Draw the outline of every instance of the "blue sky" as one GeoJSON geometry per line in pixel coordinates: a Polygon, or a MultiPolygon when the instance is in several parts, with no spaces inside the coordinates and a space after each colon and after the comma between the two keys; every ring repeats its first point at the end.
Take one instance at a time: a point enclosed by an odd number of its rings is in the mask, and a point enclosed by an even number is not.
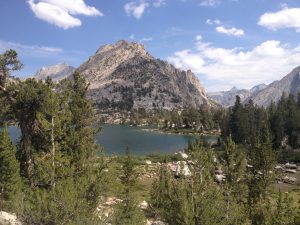
{"type": "Polygon", "coordinates": [[[295,67],[300,65],[300,2],[296,0],[279,1],[275,0],[85,0],[2,0],[0,4],[0,53],[10,48],[16,49],[24,65],[23,69],[15,74],[22,77],[34,74],[40,67],[65,62],[76,67],[92,56],[101,45],[115,42],[121,39],[143,43],[151,54],[156,57],[171,62],[177,67],[184,69],[191,69],[208,91],[225,90],[229,89],[233,86],[240,88],[247,88],[260,83],[269,83],[274,80],[279,79],[289,72],[295,67]]]}

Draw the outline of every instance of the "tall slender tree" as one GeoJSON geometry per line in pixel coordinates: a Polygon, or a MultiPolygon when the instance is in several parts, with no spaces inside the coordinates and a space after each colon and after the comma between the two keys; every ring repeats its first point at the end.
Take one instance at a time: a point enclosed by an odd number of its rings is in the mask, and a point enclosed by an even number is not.
{"type": "Polygon", "coordinates": [[[240,148],[239,150],[237,146],[229,136],[226,141],[224,147],[225,152],[224,157],[224,172],[226,176],[223,188],[226,204],[226,219],[229,224],[244,224],[247,218],[246,211],[246,203],[248,192],[246,181],[246,158],[244,153],[240,148]]]}
{"type": "Polygon", "coordinates": [[[136,183],[136,179],[135,164],[130,154],[128,149],[127,149],[124,163],[122,167],[123,173],[121,177],[121,181],[124,187],[121,197],[122,197],[122,201],[116,208],[115,217],[113,223],[115,225],[144,225],[146,220],[142,211],[138,206],[137,200],[134,195],[133,191],[135,187],[136,183]]]}
{"type": "Polygon", "coordinates": [[[16,148],[12,142],[9,135],[7,125],[5,124],[0,134],[0,172],[1,170],[0,177],[0,210],[16,210],[19,202],[17,201],[21,201],[21,197],[22,185],[21,179],[19,171],[19,163],[16,158],[16,148]]]}

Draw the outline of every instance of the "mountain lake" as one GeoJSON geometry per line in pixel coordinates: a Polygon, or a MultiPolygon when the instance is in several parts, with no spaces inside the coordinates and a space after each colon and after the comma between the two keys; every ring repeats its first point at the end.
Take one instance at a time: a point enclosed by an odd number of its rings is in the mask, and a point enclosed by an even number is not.
{"type": "MultiPolygon", "coordinates": [[[[137,127],[125,125],[116,125],[106,124],[101,126],[102,128],[101,132],[96,136],[97,143],[104,147],[106,155],[120,154],[124,154],[127,146],[129,148],[131,153],[135,155],[163,154],[172,153],[182,150],[188,146],[189,141],[196,141],[196,136],[191,135],[173,134],[169,134],[151,130],[144,127],[137,127]]],[[[17,142],[20,137],[20,129],[16,126],[9,126],[9,132],[11,137],[14,142],[17,142]]],[[[205,140],[211,143],[216,142],[217,137],[213,136],[205,136],[205,140]]]]}

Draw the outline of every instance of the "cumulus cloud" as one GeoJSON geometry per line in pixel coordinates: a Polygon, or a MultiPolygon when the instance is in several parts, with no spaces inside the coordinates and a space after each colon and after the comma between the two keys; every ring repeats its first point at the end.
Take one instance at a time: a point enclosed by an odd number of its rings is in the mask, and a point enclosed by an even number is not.
{"type": "Polygon", "coordinates": [[[271,30],[275,31],[279,29],[286,28],[292,28],[296,29],[297,32],[300,32],[300,8],[289,8],[286,6],[279,11],[275,12],[268,12],[262,15],[259,20],[258,24],[271,30]]]}
{"type": "Polygon", "coordinates": [[[249,88],[260,83],[269,83],[276,79],[280,79],[295,67],[300,65],[300,45],[294,48],[289,47],[276,40],[269,40],[262,43],[251,49],[247,50],[240,48],[223,48],[215,47],[212,43],[204,42],[201,38],[196,41],[195,50],[187,49],[176,52],[166,59],[177,67],[183,69],[190,69],[194,72],[199,75],[201,81],[205,81],[206,87],[209,91],[228,90],[233,86],[237,86],[240,88],[249,88]]]}
{"type": "Polygon", "coordinates": [[[64,29],[67,29],[78,26],[81,26],[81,20],[74,16],[77,15],[94,16],[103,16],[103,14],[97,9],[95,7],[87,6],[83,0],[37,0],[39,1],[32,0],[28,0],[27,3],[29,4],[30,8],[34,13],[36,17],[49,23],[57,26],[64,29]]]}
{"type": "Polygon", "coordinates": [[[244,35],[245,34],[244,30],[235,28],[236,27],[227,28],[223,26],[217,26],[216,29],[217,32],[220,33],[227,34],[225,35],[231,36],[240,37],[244,35]]]}
{"type": "Polygon", "coordinates": [[[166,4],[166,0],[144,0],[135,0],[129,2],[124,5],[124,9],[127,15],[129,16],[133,16],[137,19],[140,19],[143,15],[145,11],[148,7],[152,6],[156,8],[161,7],[161,6],[166,4]]]}

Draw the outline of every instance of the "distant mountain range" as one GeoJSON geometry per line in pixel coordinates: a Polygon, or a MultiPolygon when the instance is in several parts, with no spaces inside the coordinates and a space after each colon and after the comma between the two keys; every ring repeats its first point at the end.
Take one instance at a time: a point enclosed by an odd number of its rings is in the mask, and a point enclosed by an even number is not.
{"type": "Polygon", "coordinates": [[[235,87],[234,87],[228,91],[212,92],[208,92],[208,96],[224,107],[229,107],[234,105],[236,98],[237,94],[240,97],[242,102],[243,102],[251,96],[267,87],[267,85],[263,84],[259,84],[261,85],[257,85],[250,89],[238,89],[235,87]]]}
{"type": "Polygon", "coordinates": [[[266,106],[270,105],[272,101],[277,102],[278,102],[282,95],[284,94],[287,96],[291,94],[295,96],[297,96],[300,91],[300,66],[294,69],[287,75],[280,80],[279,81],[275,81],[270,84],[265,88],[260,91],[255,93],[248,97],[245,101],[247,101],[251,98],[253,100],[255,104],[262,106],[266,106]]]}
{"type": "Polygon", "coordinates": [[[50,77],[53,79],[51,80],[57,81],[65,78],[69,76],[74,73],[75,69],[75,68],[64,63],[61,63],[59,64],[46,67],[43,67],[37,71],[34,77],[39,80],[44,80],[48,77],[50,77]]]}
{"type": "Polygon", "coordinates": [[[228,107],[233,105],[235,101],[235,96],[239,95],[243,103],[247,103],[251,98],[255,104],[266,107],[270,105],[273,100],[274,103],[278,102],[283,94],[287,96],[291,94],[296,97],[300,91],[300,65],[299,67],[294,68],[291,72],[278,81],[275,81],[268,85],[263,84],[255,86],[249,90],[244,89],[240,90],[236,88],[232,88],[232,89],[228,91],[218,92],[214,92],[208,93],[209,96],[224,107],[228,107]]]}
{"type": "Polygon", "coordinates": [[[90,84],[89,93],[89,97],[94,100],[101,110],[106,111],[115,111],[137,109],[142,108],[148,110],[161,108],[169,110],[174,109],[180,109],[186,106],[190,106],[198,107],[203,104],[213,107],[220,105],[224,107],[228,107],[234,105],[236,95],[240,96],[243,103],[247,103],[251,98],[258,106],[268,106],[272,101],[277,102],[284,92],[287,95],[291,94],[295,96],[300,92],[300,66],[294,69],[287,75],[280,80],[267,85],[263,84],[257,85],[250,89],[238,89],[234,87],[228,91],[213,92],[207,93],[197,78],[190,70],[184,71],[176,68],[167,62],[155,58],[149,54],[141,44],[122,41],[116,42],[118,43],[103,46],[92,56],[77,69],[68,65],[63,63],[52,66],[42,68],[36,73],[35,78],[41,80],[45,80],[48,76],[56,81],[68,77],[77,70],[90,84]]]}

